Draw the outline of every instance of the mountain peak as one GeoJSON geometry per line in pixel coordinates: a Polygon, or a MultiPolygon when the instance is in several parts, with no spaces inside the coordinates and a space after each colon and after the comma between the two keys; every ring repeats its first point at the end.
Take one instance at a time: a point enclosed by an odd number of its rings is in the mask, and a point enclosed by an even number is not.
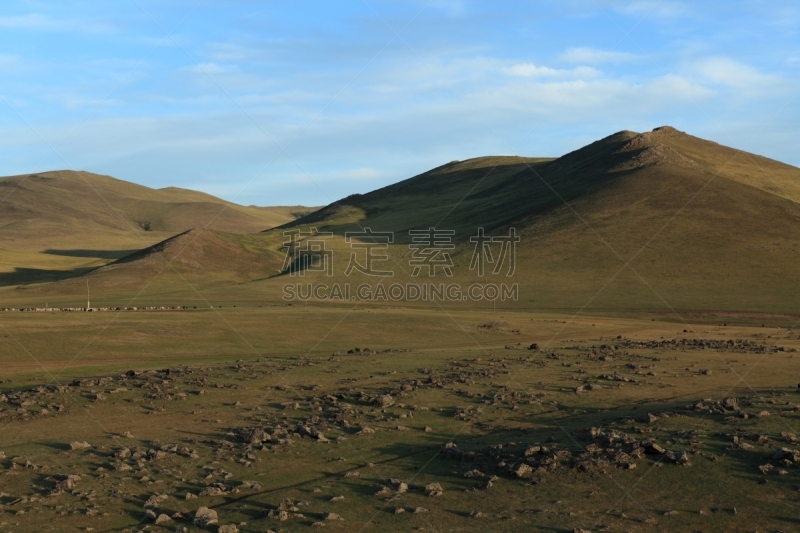
{"type": "Polygon", "coordinates": [[[687,168],[698,169],[700,168],[696,162],[677,151],[669,142],[676,137],[688,135],[673,127],[665,125],[655,128],[651,131],[639,134],[632,138],[615,152],[619,154],[631,152],[632,158],[616,166],[612,171],[630,170],[656,164],[672,164],[687,168]]]}
{"type": "Polygon", "coordinates": [[[654,128],[651,133],[658,132],[663,135],[680,134],[685,134],[685,132],[682,132],[673,127],[668,125],[658,127],[654,128]]]}

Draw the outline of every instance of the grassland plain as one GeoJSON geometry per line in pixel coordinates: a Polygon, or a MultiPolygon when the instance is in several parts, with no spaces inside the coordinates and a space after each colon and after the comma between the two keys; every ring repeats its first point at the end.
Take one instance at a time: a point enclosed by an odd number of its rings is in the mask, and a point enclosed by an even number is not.
{"type": "Polygon", "coordinates": [[[220,525],[235,525],[241,531],[304,530],[322,521],[332,531],[403,531],[419,528],[438,531],[687,530],[709,531],[791,529],[798,485],[795,458],[798,394],[794,370],[798,334],[782,328],[700,322],[691,324],[626,318],[557,316],[516,312],[462,311],[378,308],[351,309],[314,306],[122,314],[115,324],[105,314],[18,314],[3,321],[3,365],[10,370],[2,387],[3,527],[13,531],[77,530],[114,531],[193,529],[198,508],[214,509],[220,525]]]}
{"type": "Polygon", "coordinates": [[[10,270],[0,292],[0,307],[84,306],[88,279],[93,307],[138,307],[139,311],[73,312],[0,312],[0,531],[303,531],[321,527],[333,531],[777,531],[798,529],[800,397],[796,374],[798,307],[798,169],[688,136],[669,127],[644,134],[621,132],[558,159],[482,158],[447,165],[373,193],[345,199],[305,216],[288,207],[284,226],[263,232],[266,214],[181,191],[138,189],[106,177],[38,175],[17,185],[19,212],[35,208],[37,195],[51,199],[56,218],[48,222],[45,211],[6,222],[17,242],[0,256],[10,270]],[[425,283],[518,283],[520,298],[509,300],[284,300],[284,285],[425,283]],[[454,229],[453,276],[411,277],[409,229],[454,229]],[[313,229],[333,234],[325,240],[335,262],[331,274],[284,271],[284,231],[313,229]],[[391,278],[344,274],[352,249],[344,233],[365,228],[396,233],[396,241],[386,249],[391,278]],[[477,227],[499,236],[514,228],[521,238],[513,277],[470,271],[477,227]],[[59,211],[58,196],[74,189],[60,178],[107,188],[114,208],[95,215],[86,197],[79,216],[59,211]],[[56,256],[47,241],[25,250],[23,233],[86,216],[86,224],[56,256]],[[232,216],[221,226],[207,225],[211,211],[232,216]],[[162,202],[159,220],[151,202],[162,202]]]}

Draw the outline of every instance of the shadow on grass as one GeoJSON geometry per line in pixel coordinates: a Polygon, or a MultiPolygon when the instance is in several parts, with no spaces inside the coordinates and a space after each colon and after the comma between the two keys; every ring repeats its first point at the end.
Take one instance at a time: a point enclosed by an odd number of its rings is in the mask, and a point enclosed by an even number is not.
{"type": "Polygon", "coordinates": [[[8,272],[0,273],[0,287],[6,286],[23,285],[27,285],[37,283],[59,281],[81,276],[95,270],[99,267],[81,268],[77,268],[69,270],[54,270],[16,267],[13,272],[8,272]]]}
{"type": "Polygon", "coordinates": [[[67,443],[56,442],[50,441],[43,441],[36,444],[57,450],[58,451],[70,451],[70,445],[67,443]]]}
{"type": "Polygon", "coordinates": [[[86,258],[113,259],[117,259],[129,255],[138,251],[138,249],[126,250],[103,250],[81,249],[64,250],[58,249],[49,249],[42,252],[43,254],[67,257],[86,258]]]}

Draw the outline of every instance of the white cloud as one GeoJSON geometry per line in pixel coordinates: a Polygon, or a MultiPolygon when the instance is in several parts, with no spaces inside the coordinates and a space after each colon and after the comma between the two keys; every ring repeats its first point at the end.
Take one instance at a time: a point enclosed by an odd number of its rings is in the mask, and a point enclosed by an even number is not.
{"type": "Polygon", "coordinates": [[[536,76],[553,76],[557,74],[557,70],[547,67],[539,67],[532,63],[520,63],[504,69],[507,74],[515,76],[533,77],[536,76]]]}
{"type": "Polygon", "coordinates": [[[561,59],[567,62],[573,63],[584,64],[618,63],[632,61],[638,58],[636,55],[624,52],[610,51],[581,47],[576,48],[569,48],[561,55],[561,59]]]}
{"type": "Polygon", "coordinates": [[[631,2],[624,2],[624,5],[616,7],[616,10],[628,14],[641,17],[675,18],[685,16],[691,13],[689,6],[682,2],[662,0],[638,0],[631,2]]]}
{"type": "Polygon", "coordinates": [[[4,54],[0,54],[0,71],[7,71],[11,70],[20,65],[20,58],[15,55],[4,54]]]}
{"type": "Polygon", "coordinates": [[[59,26],[58,22],[48,17],[36,13],[32,14],[17,16],[8,16],[0,17],[0,27],[11,29],[35,29],[39,30],[44,29],[51,29],[58,28],[59,26]]]}
{"type": "Polygon", "coordinates": [[[764,74],[755,68],[726,57],[714,57],[702,61],[696,64],[695,69],[700,76],[711,82],[739,89],[750,90],[755,90],[777,85],[781,81],[775,76],[764,74]]]}
{"type": "Polygon", "coordinates": [[[595,69],[588,67],[579,67],[569,70],[555,69],[544,66],[538,66],[532,63],[520,63],[502,69],[507,75],[520,77],[533,78],[546,78],[567,77],[584,78],[598,74],[595,69]]]}
{"type": "Polygon", "coordinates": [[[462,0],[434,0],[430,7],[438,9],[446,13],[448,16],[455,17],[462,15],[465,11],[466,6],[462,0]]]}
{"type": "Polygon", "coordinates": [[[207,63],[199,63],[189,69],[194,73],[206,75],[223,74],[231,71],[231,68],[226,68],[216,63],[211,62],[207,63]]]}
{"type": "Polygon", "coordinates": [[[37,13],[12,16],[0,16],[0,28],[23,30],[46,31],[61,31],[91,33],[99,33],[106,32],[112,29],[107,23],[94,20],[90,21],[79,20],[63,18],[64,19],[58,19],[37,13]]]}

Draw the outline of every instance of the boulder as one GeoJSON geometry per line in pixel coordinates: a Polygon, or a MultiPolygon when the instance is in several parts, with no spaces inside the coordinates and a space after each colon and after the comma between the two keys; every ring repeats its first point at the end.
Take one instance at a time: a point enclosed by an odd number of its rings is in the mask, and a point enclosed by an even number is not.
{"type": "Polygon", "coordinates": [[[395,404],[393,397],[389,394],[380,396],[373,401],[374,405],[381,408],[386,408],[390,407],[395,404]]]}
{"type": "Polygon", "coordinates": [[[641,444],[644,449],[645,454],[650,455],[663,455],[667,451],[656,443],[651,441],[648,441],[641,444]]]}
{"type": "Polygon", "coordinates": [[[734,397],[727,397],[729,398],[725,398],[722,402],[722,406],[726,409],[733,410],[738,410],[739,406],[738,399],[734,397]]]}
{"type": "Polygon", "coordinates": [[[443,495],[443,490],[442,486],[438,483],[431,483],[425,486],[425,490],[426,494],[430,497],[435,497],[443,495]]]}
{"type": "Polygon", "coordinates": [[[218,516],[216,511],[203,506],[196,510],[193,523],[198,526],[204,528],[212,524],[216,524],[218,520],[218,516]]]}
{"type": "Polygon", "coordinates": [[[511,473],[514,477],[518,478],[522,478],[527,476],[532,473],[532,467],[525,463],[519,463],[512,468],[511,473]]]}

